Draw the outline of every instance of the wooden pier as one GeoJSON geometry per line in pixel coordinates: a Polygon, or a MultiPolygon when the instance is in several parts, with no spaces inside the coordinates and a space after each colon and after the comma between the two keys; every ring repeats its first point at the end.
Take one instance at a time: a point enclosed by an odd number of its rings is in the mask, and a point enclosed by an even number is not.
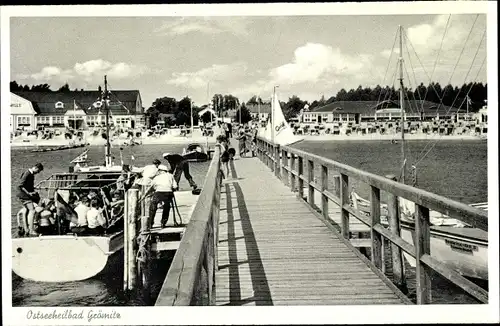
{"type": "Polygon", "coordinates": [[[204,185],[156,302],[156,306],[187,305],[298,305],[409,304],[413,303],[404,294],[406,283],[402,255],[403,251],[416,259],[416,304],[432,304],[430,271],[435,271],[483,303],[488,303],[488,292],[430,255],[430,232],[429,213],[430,209],[456,217],[477,228],[488,231],[487,215],[484,211],[330,160],[287,146],[280,147],[259,138],[257,158],[236,158],[230,164],[230,178],[221,181],[220,151],[216,148],[204,185]],[[399,233],[398,197],[403,197],[415,203],[417,212],[414,245],[403,240],[399,233]],[[350,179],[356,179],[370,185],[370,215],[366,216],[349,203],[350,179]],[[380,191],[389,192],[388,213],[389,226],[381,224],[380,191]],[[355,235],[367,232],[370,237],[359,240],[355,235]],[[390,263],[392,272],[390,278],[385,273],[385,267],[390,263]],[[391,246],[390,257],[385,253],[384,246],[391,246]],[[359,247],[368,251],[370,259],[361,253],[359,247]]]}

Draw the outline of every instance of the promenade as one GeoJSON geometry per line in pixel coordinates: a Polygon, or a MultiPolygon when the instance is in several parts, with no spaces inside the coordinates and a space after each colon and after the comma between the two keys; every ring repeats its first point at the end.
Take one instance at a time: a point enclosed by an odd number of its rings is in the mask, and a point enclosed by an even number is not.
{"type": "MultiPolygon", "coordinates": [[[[351,246],[340,238],[304,203],[281,182],[274,175],[269,169],[256,158],[236,158],[230,164],[231,178],[223,181],[222,189],[219,227],[218,266],[215,278],[216,289],[215,293],[216,305],[314,305],[365,304],[407,304],[411,302],[386,279],[376,272],[352,250],[351,246]]],[[[339,209],[330,209],[331,213],[339,214],[339,209]]]]}

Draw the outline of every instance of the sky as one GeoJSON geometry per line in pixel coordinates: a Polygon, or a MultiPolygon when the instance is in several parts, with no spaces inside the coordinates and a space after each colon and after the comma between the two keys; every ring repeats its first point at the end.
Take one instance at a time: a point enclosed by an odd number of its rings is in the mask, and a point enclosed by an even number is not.
{"type": "Polygon", "coordinates": [[[279,99],[286,101],[292,94],[309,101],[332,97],[341,89],[395,84],[399,43],[395,42],[399,24],[404,30],[403,56],[405,65],[404,74],[405,85],[411,87],[421,82],[427,85],[430,80],[461,86],[464,82],[475,81],[486,82],[486,14],[442,14],[440,15],[256,16],[166,17],[12,17],[10,23],[10,49],[11,79],[23,84],[49,83],[54,90],[67,82],[71,88],[97,89],[106,73],[111,90],[138,89],[141,93],[144,108],[148,108],[156,98],[166,96],[179,99],[187,95],[198,105],[204,105],[216,93],[233,95],[246,102],[253,94],[269,100],[275,85],[279,86],[279,99]]]}

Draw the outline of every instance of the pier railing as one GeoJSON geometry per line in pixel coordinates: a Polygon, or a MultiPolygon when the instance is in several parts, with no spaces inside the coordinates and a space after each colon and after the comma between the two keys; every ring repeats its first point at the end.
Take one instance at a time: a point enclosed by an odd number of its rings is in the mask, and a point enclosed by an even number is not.
{"type": "Polygon", "coordinates": [[[430,220],[429,211],[432,210],[460,220],[484,231],[488,231],[488,217],[486,212],[459,202],[364,171],[352,167],[335,161],[288,146],[278,146],[258,136],[257,141],[257,157],[269,167],[282,182],[298,193],[299,198],[304,199],[304,188],[307,192],[307,203],[321,212],[321,216],[326,222],[331,223],[328,211],[330,201],[341,208],[340,236],[347,241],[351,240],[350,225],[349,221],[351,216],[368,226],[371,234],[370,257],[371,261],[366,261],[381,274],[385,270],[384,243],[388,240],[391,244],[393,275],[393,283],[400,288],[406,286],[401,249],[416,260],[416,292],[417,304],[431,304],[431,269],[459,287],[482,303],[488,303],[488,291],[475,284],[444,263],[431,256],[430,249],[430,220]],[[415,245],[405,241],[400,237],[399,203],[400,197],[415,203],[415,245]],[[350,183],[353,179],[370,185],[370,213],[368,217],[350,205],[350,183]],[[389,194],[389,202],[387,203],[389,227],[381,225],[381,205],[380,194],[382,190],[389,194]],[[318,183],[314,173],[318,166],[321,174],[318,183]],[[328,190],[329,181],[334,181],[334,192],[328,190]],[[315,203],[315,191],[320,195],[320,203],[315,203]],[[308,173],[304,174],[305,165],[308,173]]]}
{"type": "Polygon", "coordinates": [[[155,305],[162,306],[215,305],[215,272],[218,266],[217,259],[218,230],[221,189],[220,156],[220,148],[216,146],[203,188],[180,243],[179,247],[174,257],[155,305]]]}

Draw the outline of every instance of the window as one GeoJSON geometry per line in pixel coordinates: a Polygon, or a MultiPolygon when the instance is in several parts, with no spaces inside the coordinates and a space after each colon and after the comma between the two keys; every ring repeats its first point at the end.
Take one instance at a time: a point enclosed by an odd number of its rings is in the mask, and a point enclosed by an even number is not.
{"type": "Polygon", "coordinates": [[[18,116],[17,119],[17,124],[20,125],[29,125],[31,124],[31,120],[30,117],[24,116],[18,116]]]}
{"type": "Polygon", "coordinates": [[[55,108],[64,108],[64,103],[60,101],[55,103],[55,108]]]}

